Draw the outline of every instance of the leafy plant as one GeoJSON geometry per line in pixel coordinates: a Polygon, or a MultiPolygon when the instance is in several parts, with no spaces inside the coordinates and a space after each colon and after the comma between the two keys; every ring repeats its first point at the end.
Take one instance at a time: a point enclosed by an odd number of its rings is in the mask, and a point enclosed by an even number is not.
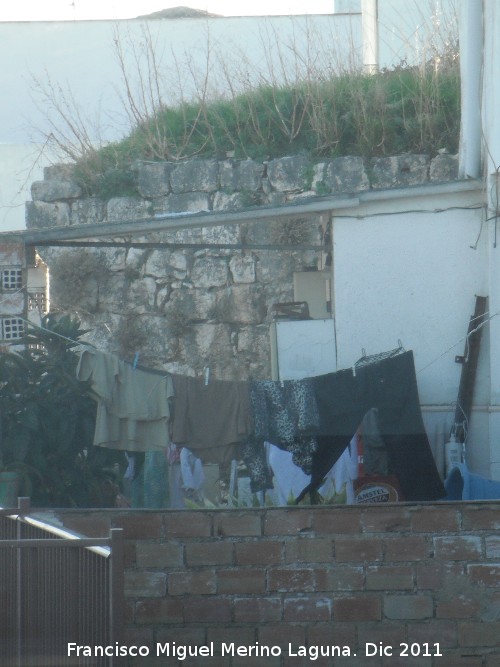
{"type": "Polygon", "coordinates": [[[31,495],[33,504],[39,506],[103,506],[106,482],[113,478],[114,452],[92,446],[96,406],[89,393],[89,386],[77,380],[75,372],[78,358],[74,351],[80,337],[85,333],[80,327],[79,321],[68,316],[57,318],[49,314],[42,320],[42,328],[28,334],[25,339],[26,347],[21,353],[0,351],[0,405],[2,438],[0,445],[0,468],[21,471],[22,493],[31,495]]]}

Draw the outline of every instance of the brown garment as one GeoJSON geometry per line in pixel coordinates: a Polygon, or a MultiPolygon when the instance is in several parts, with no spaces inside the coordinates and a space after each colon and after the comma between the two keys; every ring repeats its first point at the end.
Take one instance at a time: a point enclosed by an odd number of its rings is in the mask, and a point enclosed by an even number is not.
{"type": "Polygon", "coordinates": [[[226,463],[235,458],[240,459],[239,444],[247,439],[252,429],[248,382],[212,380],[206,385],[203,378],[196,378],[177,375],[173,375],[174,399],[171,439],[177,445],[187,447],[205,463],[226,463]]]}

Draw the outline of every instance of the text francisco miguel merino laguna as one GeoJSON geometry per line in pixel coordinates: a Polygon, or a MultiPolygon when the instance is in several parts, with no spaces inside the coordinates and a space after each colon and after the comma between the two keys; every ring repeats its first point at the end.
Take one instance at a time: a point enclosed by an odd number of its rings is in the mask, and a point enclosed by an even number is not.
{"type": "MultiPolygon", "coordinates": [[[[221,643],[216,653],[214,642],[201,646],[180,645],[175,642],[157,643],[154,649],[146,645],[122,645],[118,643],[107,645],[80,645],[72,642],[67,644],[67,656],[96,657],[107,657],[124,656],[145,657],[151,655],[170,657],[174,657],[181,661],[189,657],[213,657],[217,655],[239,657],[273,657],[282,656],[283,648],[275,645],[269,646],[257,643],[250,645],[238,645],[233,642],[221,643]]],[[[380,656],[398,656],[417,657],[442,656],[439,643],[427,643],[401,643],[396,646],[392,646],[379,643],[365,643],[364,652],[365,657],[380,656]]],[[[320,657],[348,657],[356,655],[349,646],[341,645],[306,645],[295,646],[290,643],[287,650],[284,654],[293,657],[305,657],[312,661],[316,660],[320,657]]]]}

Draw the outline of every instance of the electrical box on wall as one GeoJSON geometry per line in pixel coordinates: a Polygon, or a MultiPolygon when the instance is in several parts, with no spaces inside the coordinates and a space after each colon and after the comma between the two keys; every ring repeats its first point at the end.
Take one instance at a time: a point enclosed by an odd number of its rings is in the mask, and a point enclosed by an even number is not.
{"type": "Polygon", "coordinates": [[[287,321],[277,321],[272,323],[270,332],[271,336],[271,357],[272,379],[279,380],[301,379],[336,371],[337,367],[334,319],[327,319],[287,321]]]}
{"type": "Polygon", "coordinates": [[[309,307],[309,314],[312,319],[324,319],[332,316],[331,285],[331,271],[303,271],[294,273],[294,300],[297,302],[307,302],[309,307]]]}

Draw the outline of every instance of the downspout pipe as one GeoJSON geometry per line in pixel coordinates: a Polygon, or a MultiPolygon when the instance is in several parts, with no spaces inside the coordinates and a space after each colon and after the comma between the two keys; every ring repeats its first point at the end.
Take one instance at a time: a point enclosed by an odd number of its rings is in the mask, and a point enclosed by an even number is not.
{"type": "Polygon", "coordinates": [[[483,24],[483,0],[461,0],[459,31],[461,86],[461,124],[459,158],[459,177],[464,178],[481,178],[482,164],[481,146],[482,142],[481,109],[482,89],[482,72],[484,43],[483,24]]]}
{"type": "Polygon", "coordinates": [[[373,73],[378,71],[379,67],[379,51],[378,28],[378,0],[362,0],[361,11],[362,9],[362,29],[363,51],[363,62],[364,68],[367,73],[373,73]]]}

